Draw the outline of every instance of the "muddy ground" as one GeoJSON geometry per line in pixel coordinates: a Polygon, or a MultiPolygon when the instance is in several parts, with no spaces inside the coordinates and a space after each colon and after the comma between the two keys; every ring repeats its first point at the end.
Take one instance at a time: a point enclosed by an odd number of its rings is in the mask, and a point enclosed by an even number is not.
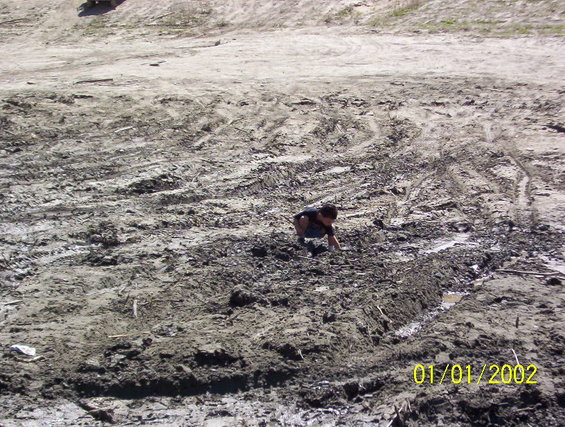
{"type": "Polygon", "coordinates": [[[500,10],[497,2],[478,2],[473,11],[441,1],[344,4],[327,1],[317,17],[315,0],[285,6],[276,2],[231,1],[220,5],[188,2],[123,2],[115,9],[102,5],[86,12],[70,1],[33,2],[18,6],[1,2],[0,133],[1,238],[0,283],[0,422],[4,425],[251,425],[561,425],[565,423],[564,161],[562,4],[546,1],[524,9],[512,1],[500,10]],[[311,240],[306,248],[295,243],[290,217],[304,207],[328,202],[338,205],[337,236],[344,250],[328,253],[325,241],[311,240]],[[535,384],[475,383],[483,365],[536,366],[535,384]],[[435,365],[439,376],[448,365],[472,366],[472,381],[416,384],[414,367],[435,365]],[[38,354],[29,357],[10,349],[15,343],[34,347],[38,354]],[[462,29],[454,24],[461,16],[473,17],[462,29]]]}

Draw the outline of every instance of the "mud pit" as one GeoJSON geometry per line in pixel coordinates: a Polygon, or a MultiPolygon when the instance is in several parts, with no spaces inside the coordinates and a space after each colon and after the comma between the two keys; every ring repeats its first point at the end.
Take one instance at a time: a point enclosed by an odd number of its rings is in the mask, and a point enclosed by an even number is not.
{"type": "MultiPolygon", "coordinates": [[[[315,424],[564,424],[563,231],[562,43],[558,38],[479,39],[438,36],[375,35],[365,27],[308,27],[275,31],[244,31],[243,27],[200,39],[137,32],[139,39],[117,34],[113,40],[130,43],[129,50],[88,37],[34,33],[45,45],[41,48],[14,35],[2,45],[15,59],[3,62],[0,113],[2,148],[2,250],[0,395],[5,425],[116,422],[120,424],[294,425],[315,424]],[[536,364],[538,384],[415,384],[413,366],[423,366],[516,364],[516,357],[522,365],[536,364]],[[346,250],[328,253],[324,242],[312,241],[307,248],[295,244],[289,217],[304,206],[331,201],[339,207],[338,236],[346,250]],[[34,360],[9,350],[14,343],[33,346],[41,358],[34,360]],[[440,309],[445,293],[464,295],[450,310],[440,309]]],[[[86,19],[111,19],[112,9],[86,19]]]]}

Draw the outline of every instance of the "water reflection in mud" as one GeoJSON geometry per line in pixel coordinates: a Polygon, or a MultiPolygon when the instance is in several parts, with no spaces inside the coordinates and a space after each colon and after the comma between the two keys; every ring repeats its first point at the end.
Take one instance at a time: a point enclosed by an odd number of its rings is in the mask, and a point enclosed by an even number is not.
{"type": "Polygon", "coordinates": [[[394,334],[400,337],[408,337],[419,331],[424,326],[434,320],[439,314],[452,308],[456,304],[460,302],[467,293],[461,292],[447,292],[443,294],[442,302],[439,306],[424,314],[415,321],[408,324],[398,329],[394,334]]]}

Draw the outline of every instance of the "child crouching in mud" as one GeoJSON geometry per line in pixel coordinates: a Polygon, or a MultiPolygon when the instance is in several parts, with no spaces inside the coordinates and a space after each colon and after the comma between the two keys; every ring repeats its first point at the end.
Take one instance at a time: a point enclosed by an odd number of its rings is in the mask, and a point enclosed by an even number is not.
{"type": "Polygon", "coordinates": [[[330,252],[336,249],[340,249],[340,245],[335,236],[335,230],[332,224],[337,219],[337,209],[334,205],[326,204],[321,209],[311,208],[307,208],[294,216],[294,224],[298,238],[299,244],[305,244],[305,238],[321,238],[327,234],[329,248],[330,252]]]}

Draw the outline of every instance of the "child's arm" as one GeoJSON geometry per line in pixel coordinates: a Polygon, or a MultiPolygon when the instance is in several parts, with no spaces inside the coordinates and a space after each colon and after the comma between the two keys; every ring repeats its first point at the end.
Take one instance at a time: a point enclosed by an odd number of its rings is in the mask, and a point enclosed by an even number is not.
{"type": "Polygon", "coordinates": [[[328,244],[330,247],[330,251],[331,249],[331,248],[335,248],[340,249],[340,245],[336,237],[334,236],[329,236],[328,234],[328,244]]]}

